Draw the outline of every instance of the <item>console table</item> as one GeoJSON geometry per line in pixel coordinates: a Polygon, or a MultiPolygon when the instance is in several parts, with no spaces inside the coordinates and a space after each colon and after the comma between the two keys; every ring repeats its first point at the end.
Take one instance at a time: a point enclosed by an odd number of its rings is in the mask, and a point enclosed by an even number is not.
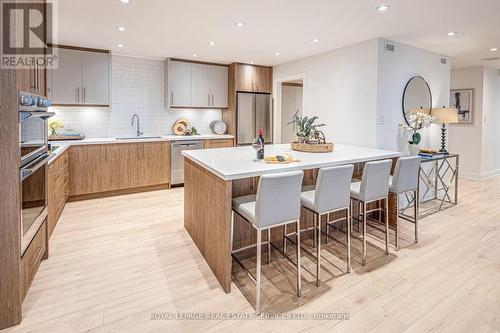
{"type": "MultiPolygon", "coordinates": [[[[458,199],[458,186],[459,158],[459,154],[450,154],[434,157],[422,157],[419,175],[419,219],[451,207],[457,205],[458,199]]],[[[409,204],[403,211],[402,214],[411,217],[404,213],[413,207],[414,198],[408,194],[406,198],[409,204]]]]}

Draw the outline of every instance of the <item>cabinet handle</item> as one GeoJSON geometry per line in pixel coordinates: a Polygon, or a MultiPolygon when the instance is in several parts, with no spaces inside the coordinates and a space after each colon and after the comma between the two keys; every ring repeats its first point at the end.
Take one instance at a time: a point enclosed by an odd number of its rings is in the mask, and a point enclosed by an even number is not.
{"type": "Polygon", "coordinates": [[[41,80],[40,78],[41,70],[39,65],[38,64],[36,65],[37,71],[37,91],[40,92],[40,84],[41,80]]]}
{"type": "Polygon", "coordinates": [[[208,94],[208,106],[212,105],[211,104],[211,103],[210,100],[211,102],[210,95],[210,94],[208,94]]]}
{"type": "Polygon", "coordinates": [[[174,94],[175,93],[171,92],[170,105],[174,105],[174,94]]]}
{"type": "Polygon", "coordinates": [[[83,88],[82,93],[83,103],[86,103],[86,88],[83,88]]]}
{"type": "Polygon", "coordinates": [[[80,102],[80,88],[78,87],[76,91],[76,96],[75,100],[77,104],[78,103],[80,102]]]}
{"type": "Polygon", "coordinates": [[[30,76],[29,81],[30,79],[30,88],[36,89],[36,79],[35,68],[34,66],[32,71],[30,71],[30,76]],[[32,81],[32,77],[33,75],[33,79],[32,81]]]}
{"type": "Polygon", "coordinates": [[[35,86],[34,88],[37,92],[38,90],[38,72],[37,63],[35,59],[34,72],[34,86],[35,86]]]}
{"type": "Polygon", "coordinates": [[[212,106],[214,106],[214,96],[212,93],[212,106]]]}

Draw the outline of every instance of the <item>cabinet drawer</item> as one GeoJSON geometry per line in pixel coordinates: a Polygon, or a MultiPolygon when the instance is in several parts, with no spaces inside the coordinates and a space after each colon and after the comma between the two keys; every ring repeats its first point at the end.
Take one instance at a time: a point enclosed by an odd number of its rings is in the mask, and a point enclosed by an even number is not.
{"type": "Polygon", "coordinates": [[[218,148],[229,147],[233,147],[234,143],[233,139],[213,139],[209,140],[204,140],[204,147],[205,149],[210,148],[218,148]]]}
{"type": "Polygon", "coordinates": [[[21,292],[22,298],[23,300],[36,274],[40,264],[46,252],[46,242],[47,238],[46,229],[46,222],[43,222],[38,231],[23,255],[21,258],[21,292]]]}

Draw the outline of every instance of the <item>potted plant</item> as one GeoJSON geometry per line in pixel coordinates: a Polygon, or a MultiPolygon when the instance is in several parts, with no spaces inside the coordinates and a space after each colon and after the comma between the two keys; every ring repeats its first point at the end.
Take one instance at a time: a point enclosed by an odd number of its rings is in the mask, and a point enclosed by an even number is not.
{"type": "Polygon", "coordinates": [[[294,124],[296,127],[296,135],[299,143],[308,143],[311,141],[315,140],[314,136],[317,131],[317,128],[325,126],[327,124],[317,124],[315,123],[318,118],[317,116],[309,117],[307,116],[303,117],[299,115],[297,110],[292,119],[288,124],[294,124]]]}
{"type": "Polygon", "coordinates": [[[429,128],[433,120],[433,117],[425,113],[417,112],[412,112],[408,117],[409,125],[405,124],[398,125],[403,128],[410,133],[410,140],[408,141],[409,147],[409,151],[410,155],[417,155],[419,151],[419,144],[421,141],[421,135],[418,131],[424,128],[429,128]]]}

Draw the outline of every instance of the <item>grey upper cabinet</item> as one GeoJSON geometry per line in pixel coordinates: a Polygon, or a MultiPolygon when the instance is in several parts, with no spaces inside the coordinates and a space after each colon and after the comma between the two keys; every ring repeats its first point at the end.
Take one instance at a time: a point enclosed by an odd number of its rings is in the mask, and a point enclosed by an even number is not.
{"type": "Polygon", "coordinates": [[[53,102],[53,104],[79,104],[81,100],[81,52],[77,50],[65,49],[58,49],[58,67],[59,68],[47,71],[47,92],[48,96],[53,102]]]}
{"type": "Polygon", "coordinates": [[[171,107],[176,107],[191,106],[191,64],[182,62],[172,62],[170,66],[169,76],[170,88],[169,98],[171,107]]]}
{"type": "Polygon", "coordinates": [[[212,98],[211,105],[212,107],[216,107],[227,108],[228,102],[228,67],[224,66],[210,66],[210,75],[211,97],[212,98]]]}
{"type": "Polygon", "coordinates": [[[202,64],[191,64],[191,106],[196,107],[207,107],[211,106],[211,93],[210,86],[211,88],[210,76],[211,66],[206,65],[202,64]]]}
{"type": "Polygon", "coordinates": [[[83,104],[98,105],[109,105],[110,96],[109,63],[110,61],[108,53],[85,52],[82,52],[82,100],[83,104]]]}
{"type": "Polygon", "coordinates": [[[227,108],[228,88],[228,67],[223,65],[216,65],[190,62],[167,59],[166,68],[166,95],[167,107],[172,108],[227,108]]]}
{"type": "Polygon", "coordinates": [[[47,74],[47,96],[52,99],[53,105],[70,106],[110,106],[110,55],[108,51],[100,51],[96,52],[70,48],[58,48],[58,68],[53,70],[49,70],[47,74]]]}

